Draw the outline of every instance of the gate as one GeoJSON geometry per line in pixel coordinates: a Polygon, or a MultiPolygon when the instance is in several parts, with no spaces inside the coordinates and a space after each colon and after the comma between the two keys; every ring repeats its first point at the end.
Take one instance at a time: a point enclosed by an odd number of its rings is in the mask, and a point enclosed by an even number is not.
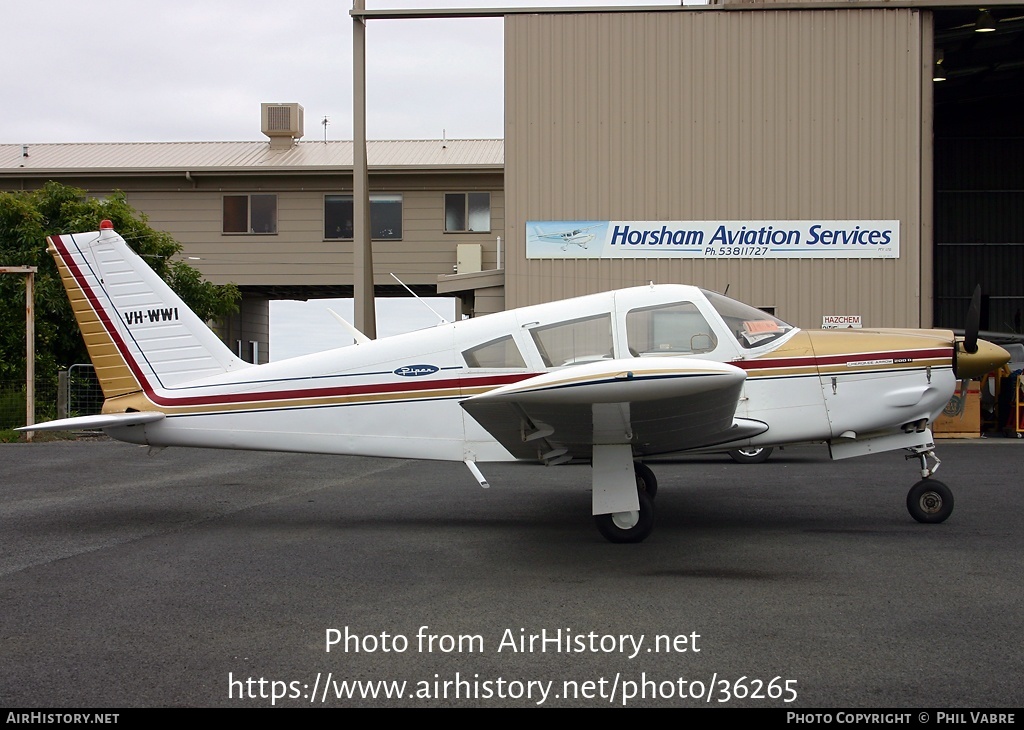
{"type": "Polygon", "coordinates": [[[101,388],[92,364],[75,364],[70,367],[67,372],[65,401],[67,410],[67,417],[100,414],[104,400],[101,388]]]}

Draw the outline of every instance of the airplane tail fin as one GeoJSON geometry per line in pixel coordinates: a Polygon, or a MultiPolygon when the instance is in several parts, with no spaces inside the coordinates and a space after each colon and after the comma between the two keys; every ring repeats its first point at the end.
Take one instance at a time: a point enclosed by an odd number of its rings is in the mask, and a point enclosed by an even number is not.
{"type": "Polygon", "coordinates": [[[130,249],[108,221],[103,221],[99,232],[54,235],[48,238],[49,250],[54,257],[106,399],[135,392],[166,388],[249,366],[235,356],[144,261],[130,249]]]}

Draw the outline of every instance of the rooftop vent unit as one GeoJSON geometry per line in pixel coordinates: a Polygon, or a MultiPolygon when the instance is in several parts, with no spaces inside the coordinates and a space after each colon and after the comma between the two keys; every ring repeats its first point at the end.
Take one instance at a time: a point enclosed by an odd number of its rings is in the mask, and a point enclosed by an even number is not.
{"type": "Polygon", "coordinates": [[[289,149],[293,143],[304,135],[303,107],[297,103],[261,103],[261,122],[262,132],[270,138],[271,149],[289,149]]]}

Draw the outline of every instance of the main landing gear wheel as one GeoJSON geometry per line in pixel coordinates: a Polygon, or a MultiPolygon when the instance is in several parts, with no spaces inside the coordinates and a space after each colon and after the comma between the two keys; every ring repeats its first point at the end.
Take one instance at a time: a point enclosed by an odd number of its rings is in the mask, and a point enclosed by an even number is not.
{"type": "Polygon", "coordinates": [[[657,480],[653,471],[646,465],[641,462],[634,462],[634,469],[636,477],[637,489],[641,492],[645,492],[653,500],[656,496],[658,488],[657,480]]]}
{"type": "Polygon", "coordinates": [[[926,478],[916,483],[909,491],[907,498],[907,508],[913,518],[922,523],[936,524],[945,521],[953,511],[954,503],[953,494],[946,484],[934,479],[926,478]]]}
{"type": "Polygon", "coordinates": [[[595,522],[598,530],[607,540],[613,543],[638,543],[643,541],[652,531],[654,524],[654,504],[648,492],[638,489],[639,507],[639,513],[634,511],[595,515],[595,522]]]}
{"type": "Polygon", "coordinates": [[[768,460],[773,451],[773,447],[749,447],[726,452],[735,462],[743,464],[753,464],[762,463],[768,460]]]}

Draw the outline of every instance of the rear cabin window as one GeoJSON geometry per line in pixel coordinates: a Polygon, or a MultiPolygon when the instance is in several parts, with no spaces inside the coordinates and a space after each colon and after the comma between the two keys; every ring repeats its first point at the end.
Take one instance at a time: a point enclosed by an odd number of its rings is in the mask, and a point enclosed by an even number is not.
{"type": "Polygon", "coordinates": [[[614,357],[611,320],[610,314],[580,319],[531,329],[531,334],[542,358],[547,367],[557,367],[582,363],[614,357]]]}
{"type": "Polygon", "coordinates": [[[463,351],[463,356],[469,368],[490,368],[521,369],[525,368],[526,364],[518,347],[511,336],[506,336],[463,351]]]}
{"type": "Polygon", "coordinates": [[[675,356],[709,352],[717,348],[717,340],[710,325],[693,303],[685,302],[668,305],[632,310],[626,315],[627,336],[630,353],[634,356],[675,356]]]}

